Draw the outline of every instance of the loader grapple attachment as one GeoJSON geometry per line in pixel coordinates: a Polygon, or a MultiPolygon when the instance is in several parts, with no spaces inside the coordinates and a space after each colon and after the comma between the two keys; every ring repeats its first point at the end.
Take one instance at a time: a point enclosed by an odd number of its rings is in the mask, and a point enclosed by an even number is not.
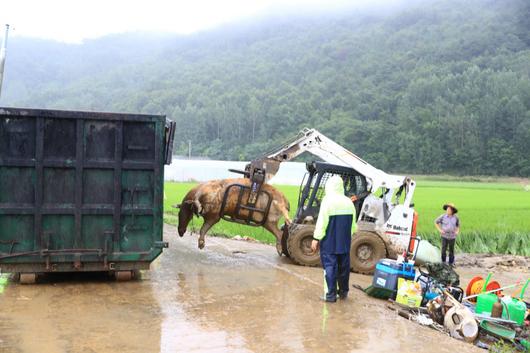
{"type": "Polygon", "coordinates": [[[247,186],[240,184],[232,184],[227,187],[223,197],[220,213],[221,218],[227,221],[254,226],[261,226],[265,224],[269,213],[272,201],[271,195],[266,191],[260,189],[256,190],[255,185],[247,186]],[[232,214],[228,214],[226,209],[227,207],[229,196],[232,192],[238,194],[235,210],[232,214]],[[265,207],[261,208],[257,207],[257,201],[264,198],[266,199],[265,207]]]}

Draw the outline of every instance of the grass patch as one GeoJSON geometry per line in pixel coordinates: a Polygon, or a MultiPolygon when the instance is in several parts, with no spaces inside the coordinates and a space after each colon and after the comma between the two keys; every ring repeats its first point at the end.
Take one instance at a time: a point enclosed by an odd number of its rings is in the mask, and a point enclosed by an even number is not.
{"type": "MultiPolygon", "coordinates": [[[[414,197],[415,208],[419,214],[418,232],[421,237],[430,241],[434,244],[439,245],[440,241],[434,226],[434,219],[443,213],[442,206],[445,202],[453,202],[458,206],[461,223],[461,232],[456,245],[459,251],[475,253],[503,253],[530,256],[530,192],[521,184],[513,182],[485,182],[429,180],[419,180],[414,197]]],[[[262,242],[274,244],[275,240],[274,236],[260,227],[252,227],[221,221],[209,232],[212,234],[230,236],[238,235],[252,237],[262,242]]],[[[166,182],[165,187],[164,209],[165,213],[164,222],[176,225],[178,221],[177,215],[178,211],[170,206],[180,202],[186,193],[196,184],[192,183],[180,183],[166,182]]],[[[291,206],[290,215],[294,216],[297,206],[299,188],[295,186],[275,186],[289,198],[291,206]]],[[[202,224],[202,220],[195,218],[193,222],[193,229],[198,230],[202,224]]]]}

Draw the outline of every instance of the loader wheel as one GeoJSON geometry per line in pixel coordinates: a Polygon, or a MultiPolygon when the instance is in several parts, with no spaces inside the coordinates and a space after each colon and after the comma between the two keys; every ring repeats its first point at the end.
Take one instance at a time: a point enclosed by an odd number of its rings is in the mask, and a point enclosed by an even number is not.
{"type": "Polygon", "coordinates": [[[318,266],[320,263],[320,259],[319,252],[313,253],[311,249],[311,243],[313,239],[314,225],[301,225],[292,228],[287,241],[287,249],[290,257],[295,264],[306,266],[318,266]]]}
{"type": "Polygon", "coordinates": [[[386,256],[386,247],[384,242],[377,234],[370,232],[359,232],[354,235],[352,239],[350,257],[351,267],[354,272],[365,274],[373,274],[378,261],[386,256]]]}

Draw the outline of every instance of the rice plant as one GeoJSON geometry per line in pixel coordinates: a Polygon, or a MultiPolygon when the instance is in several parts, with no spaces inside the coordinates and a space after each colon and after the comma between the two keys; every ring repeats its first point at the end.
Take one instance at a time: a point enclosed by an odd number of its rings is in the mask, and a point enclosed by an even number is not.
{"type": "MultiPolygon", "coordinates": [[[[415,208],[419,214],[418,235],[439,246],[440,242],[440,236],[434,227],[434,221],[436,217],[443,213],[442,206],[445,202],[452,202],[456,204],[459,210],[458,215],[461,222],[461,231],[456,244],[457,250],[461,252],[478,253],[491,253],[514,254],[530,256],[530,192],[525,190],[524,185],[513,183],[484,182],[427,180],[419,179],[414,199],[415,208]]],[[[221,221],[209,233],[218,235],[231,236],[239,235],[251,237],[266,243],[275,243],[274,237],[262,228],[252,227],[221,221]]],[[[189,183],[175,183],[167,182],[165,186],[164,208],[165,212],[165,222],[171,224],[177,224],[178,220],[177,216],[178,210],[171,207],[181,201],[187,191],[197,184],[189,183]]],[[[295,186],[277,186],[289,199],[291,206],[290,212],[292,217],[296,211],[299,187],[295,186]]],[[[195,230],[201,227],[202,220],[195,218],[192,225],[195,230]]]]}

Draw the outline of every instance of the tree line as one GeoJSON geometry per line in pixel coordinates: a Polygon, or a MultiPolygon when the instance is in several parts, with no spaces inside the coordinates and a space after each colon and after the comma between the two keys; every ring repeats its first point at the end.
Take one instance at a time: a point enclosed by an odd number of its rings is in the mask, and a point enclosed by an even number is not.
{"type": "MultiPolygon", "coordinates": [[[[261,155],[305,127],[314,127],[381,169],[396,172],[433,174],[530,176],[530,5],[524,0],[441,0],[421,3],[395,12],[380,14],[342,11],[333,15],[267,19],[251,25],[233,26],[185,37],[168,38],[158,41],[150,56],[112,61],[109,39],[99,48],[96,41],[82,50],[101,51],[106,64],[103,69],[93,64],[99,57],[93,54],[90,67],[81,60],[76,61],[81,74],[51,77],[30,84],[47,65],[28,56],[23,71],[16,62],[5,86],[25,87],[9,98],[9,104],[57,108],[109,110],[164,114],[177,122],[175,152],[187,155],[188,141],[192,142],[194,154],[219,159],[247,160],[261,155]]],[[[54,59],[54,66],[67,59],[54,59]]]]}

